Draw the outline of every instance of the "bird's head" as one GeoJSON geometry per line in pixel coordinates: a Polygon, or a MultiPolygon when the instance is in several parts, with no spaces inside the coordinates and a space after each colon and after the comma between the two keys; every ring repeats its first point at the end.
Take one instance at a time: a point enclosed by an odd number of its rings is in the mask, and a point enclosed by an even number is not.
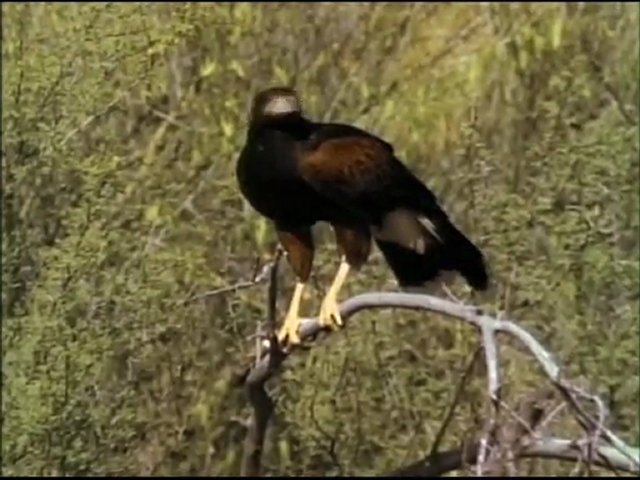
{"type": "Polygon", "coordinates": [[[250,122],[254,123],[261,120],[282,118],[292,116],[298,116],[302,114],[302,108],[300,100],[295,90],[289,87],[271,87],[257,93],[253,99],[250,115],[250,122]]]}

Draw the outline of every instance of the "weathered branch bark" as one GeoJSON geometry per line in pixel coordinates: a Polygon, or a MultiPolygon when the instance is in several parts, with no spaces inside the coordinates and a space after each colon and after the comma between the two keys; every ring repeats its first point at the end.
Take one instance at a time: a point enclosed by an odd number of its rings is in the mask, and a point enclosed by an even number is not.
{"type": "Polygon", "coordinates": [[[488,451],[491,445],[490,444],[495,436],[498,425],[498,419],[500,411],[501,397],[501,385],[498,356],[498,348],[495,336],[495,330],[489,326],[481,326],[482,340],[484,346],[485,356],[485,361],[487,369],[488,390],[491,401],[492,411],[485,428],[485,434],[480,440],[480,446],[476,463],[478,476],[483,476],[483,468],[488,456],[488,451]]]}
{"type": "MultiPolygon", "coordinates": [[[[241,475],[251,477],[260,476],[261,462],[267,427],[275,407],[275,403],[267,393],[265,387],[265,383],[269,376],[264,376],[263,378],[248,376],[245,380],[245,389],[249,402],[253,409],[244,445],[244,451],[241,470],[241,475]]],[[[270,337],[270,346],[268,356],[267,371],[277,369],[284,358],[278,347],[276,336],[276,323],[277,277],[279,262],[283,252],[279,248],[269,272],[270,282],[268,292],[268,325],[270,337]]]]}
{"type": "MultiPolygon", "coordinates": [[[[439,476],[449,472],[457,470],[467,465],[474,465],[478,457],[481,442],[472,442],[466,446],[429,456],[408,466],[399,469],[385,476],[412,477],[418,477],[439,476]]],[[[531,441],[515,454],[520,458],[543,458],[570,461],[576,461],[580,459],[583,453],[581,448],[576,441],[556,438],[545,438],[531,441]]],[[[626,456],[622,454],[615,448],[601,445],[597,449],[594,455],[593,464],[608,469],[614,468],[631,473],[638,473],[638,466],[626,456]]]]}
{"type": "MultiPolygon", "coordinates": [[[[345,323],[358,312],[368,309],[387,308],[398,308],[431,311],[466,322],[477,328],[483,335],[489,378],[489,394],[494,402],[499,401],[500,380],[498,368],[497,349],[494,343],[495,334],[499,332],[506,333],[518,340],[529,350],[553,385],[567,401],[579,423],[591,436],[590,445],[595,455],[594,464],[640,474],[640,450],[629,446],[606,427],[603,422],[606,414],[602,403],[597,397],[589,395],[565,380],[561,374],[561,369],[552,356],[531,334],[511,321],[488,316],[476,307],[456,303],[428,295],[404,293],[379,293],[363,294],[350,298],[341,304],[341,314],[345,323]],[[595,419],[580,406],[579,397],[589,400],[599,407],[599,418],[595,419]],[[599,439],[606,441],[610,446],[603,445],[599,439]]],[[[518,452],[519,457],[534,456],[574,460],[583,454],[583,442],[553,438],[543,439],[533,439],[518,452]]],[[[453,466],[446,471],[460,467],[463,461],[467,464],[476,464],[480,450],[479,441],[462,452],[458,450],[444,454],[440,453],[420,463],[421,468],[428,468],[427,472],[433,472],[445,466],[453,466]]],[[[273,375],[288,353],[278,352],[276,361],[271,360],[272,354],[258,355],[259,361],[241,376],[247,384],[262,384],[273,375]]],[[[302,340],[311,339],[323,330],[317,319],[305,319],[299,329],[302,340]]]]}
{"type": "Polygon", "coordinates": [[[263,384],[250,384],[246,386],[246,392],[250,403],[254,409],[245,440],[243,462],[242,460],[241,476],[247,476],[251,477],[260,475],[262,453],[265,437],[267,427],[275,406],[273,401],[266,392],[263,384]]]}
{"type": "MultiPolygon", "coordinates": [[[[515,419],[502,426],[497,434],[499,446],[509,450],[506,463],[512,462],[517,458],[542,458],[569,461],[583,461],[585,442],[555,438],[541,438],[535,431],[543,422],[546,410],[545,403],[553,395],[550,389],[542,389],[534,394],[531,398],[523,402],[513,415],[515,419]]],[[[459,448],[439,453],[432,450],[429,454],[417,461],[386,474],[383,476],[414,477],[439,476],[469,466],[477,465],[481,460],[482,440],[465,442],[459,448]]],[[[597,445],[590,463],[604,468],[633,473],[638,471],[630,459],[611,446],[597,445]]],[[[484,471],[494,476],[501,476],[490,468],[484,471]]],[[[513,465],[506,465],[514,470],[508,476],[518,476],[513,465]]]]}

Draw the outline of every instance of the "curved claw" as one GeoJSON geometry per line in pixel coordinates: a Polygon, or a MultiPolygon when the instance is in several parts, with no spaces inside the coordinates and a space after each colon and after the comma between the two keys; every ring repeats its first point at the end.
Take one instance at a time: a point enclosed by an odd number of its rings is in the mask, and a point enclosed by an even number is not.
{"type": "Polygon", "coordinates": [[[278,333],[277,337],[280,345],[285,345],[285,343],[290,346],[298,345],[302,342],[298,332],[298,329],[301,323],[299,317],[287,317],[282,327],[278,333]]]}
{"type": "Polygon", "coordinates": [[[341,316],[339,306],[336,299],[333,295],[328,295],[323,301],[321,307],[319,317],[319,322],[321,326],[331,328],[332,330],[336,330],[343,326],[343,322],[341,316]]]}
{"type": "Polygon", "coordinates": [[[277,335],[278,341],[280,345],[286,344],[291,346],[298,345],[302,342],[298,332],[301,322],[298,312],[299,312],[300,303],[305,284],[299,281],[296,285],[289,307],[288,311],[283,324],[277,335]]]}

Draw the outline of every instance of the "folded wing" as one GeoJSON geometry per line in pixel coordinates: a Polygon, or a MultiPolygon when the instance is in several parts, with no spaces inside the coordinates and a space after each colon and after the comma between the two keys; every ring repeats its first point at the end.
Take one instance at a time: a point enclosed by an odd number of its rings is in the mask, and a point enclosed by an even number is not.
{"type": "Polygon", "coordinates": [[[392,146],[376,137],[354,127],[343,125],[328,124],[318,128],[301,150],[299,166],[301,176],[319,193],[331,200],[369,226],[378,246],[402,287],[420,286],[449,271],[458,271],[474,289],[484,290],[488,285],[488,277],[482,253],[454,226],[441,208],[432,192],[395,157],[392,146]]]}

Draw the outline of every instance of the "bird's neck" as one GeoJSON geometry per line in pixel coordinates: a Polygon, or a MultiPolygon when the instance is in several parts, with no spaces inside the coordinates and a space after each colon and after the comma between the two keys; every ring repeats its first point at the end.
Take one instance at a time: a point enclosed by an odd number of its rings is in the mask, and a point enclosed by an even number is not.
{"type": "Polygon", "coordinates": [[[253,122],[249,128],[249,136],[254,136],[267,131],[277,131],[291,136],[297,139],[307,139],[312,132],[314,124],[298,113],[294,113],[280,116],[263,117],[253,122]]]}

